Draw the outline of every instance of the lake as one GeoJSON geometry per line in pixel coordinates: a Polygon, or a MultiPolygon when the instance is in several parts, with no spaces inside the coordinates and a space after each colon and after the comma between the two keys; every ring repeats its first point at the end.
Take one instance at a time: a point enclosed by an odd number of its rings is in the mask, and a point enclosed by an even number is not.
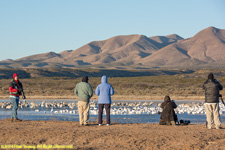
{"type": "MultiPolygon", "coordinates": [[[[44,103],[44,100],[26,100],[26,104],[29,103],[29,107],[19,108],[18,113],[18,118],[24,120],[48,120],[71,121],[79,121],[79,117],[78,113],[77,106],[73,107],[71,106],[72,102],[75,106],[77,102],[76,100],[45,100],[45,106],[41,106],[42,103],[44,103]],[[37,104],[37,107],[31,109],[31,102],[37,104]],[[47,104],[51,102],[52,106],[46,108],[47,104]],[[60,104],[65,106],[62,107],[61,108],[60,104]]],[[[161,111],[161,108],[157,105],[163,101],[155,101],[137,100],[133,101],[129,100],[130,101],[114,100],[111,109],[111,122],[122,123],[159,123],[160,114],[158,114],[158,111],[161,111]]],[[[190,120],[192,124],[205,124],[206,120],[206,117],[204,113],[204,108],[203,101],[188,101],[182,100],[180,101],[176,101],[177,106],[183,106],[176,110],[179,120],[190,120]],[[197,112],[202,109],[202,111],[198,113],[193,112],[197,112]],[[186,110],[186,112],[181,112],[181,110],[186,110]]],[[[97,122],[98,112],[97,101],[91,101],[89,121],[97,122]]],[[[0,119],[5,119],[11,117],[11,109],[8,109],[0,107],[0,119]]],[[[225,124],[225,108],[222,104],[220,105],[221,109],[221,122],[225,124]]],[[[10,102],[10,100],[0,100],[0,105],[6,102],[10,102]]],[[[25,101],[21,100],[22,105],[25,101]]],[[[103,119],[105,120],[105,115],[103,115],[103,119]]]]}

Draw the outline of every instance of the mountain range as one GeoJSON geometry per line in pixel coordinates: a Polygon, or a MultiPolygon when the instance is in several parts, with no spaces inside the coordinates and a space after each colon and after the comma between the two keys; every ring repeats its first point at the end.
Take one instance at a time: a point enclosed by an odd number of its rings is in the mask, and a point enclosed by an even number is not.
{"type": "Polygon", "coordinates": [[[175,34],[164,36],[160,36],[148,37],[144,35],[129,35],[117,36],[101,41],[93,41],[75,50],[67,50],[59,53],[51,52],[29,56],[14,60],[7,59],[9,60],[0,61],[0,68],[98,68],[121,69],[136,69],[159,68],[184,68],[225,67],[225,30],[213,27],[209,27],[202,30],[192,37],[187,39],[185,39],[175,34]]]}

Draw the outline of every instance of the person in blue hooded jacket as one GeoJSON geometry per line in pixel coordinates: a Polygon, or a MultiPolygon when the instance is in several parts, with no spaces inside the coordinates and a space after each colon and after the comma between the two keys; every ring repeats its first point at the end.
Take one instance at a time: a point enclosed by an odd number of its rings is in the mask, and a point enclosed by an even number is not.
{"type": "Polygon", "coordinates": [[[111,95],[115,94],[114,93],[114,90],[112,86],[113,85],[108,84],[107,81],[107,76],[103,75],[105,76],[102,76],[101,80],[101,84],[98,85],[95,91],[95,93],[98,97],[99,95],[98,102],[99,111],[98,114],[98,123],[100,127],[102,124],[102,116],[104,107],[105,107],[106,113],[106,118],[107,126],[111,125],[110,124],[110,116],[111,100],[111,95]]]}

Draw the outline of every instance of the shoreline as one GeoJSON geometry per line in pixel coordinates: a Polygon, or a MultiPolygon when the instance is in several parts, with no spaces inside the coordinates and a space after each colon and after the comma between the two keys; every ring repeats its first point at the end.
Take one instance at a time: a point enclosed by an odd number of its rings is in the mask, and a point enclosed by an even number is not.
{"type": "MultiPolygon", "coordinates": [[[[164,96],[142,96],[128,95],[130,96],[124,95],[114,95],[116,96],[112,96],[112,101],[115,100],[128,100],[145,101],[149,101],[153,100],[156,101],[160,101],[164,99],[164,96]]],[[[26,100],[69,100],[67,101],[73,100],[77,100],[77,97],[75,96],[30,96],[28,95],[26,100]]],[[[176,101],[183,100],[191,100],[200,101],[204,101],[205,96],[182,96],[170,95],[171,99],[176,101]]],[[[9,96],[0,96],[0,99],[4,99],[9,100],[9,96]]],[[[98,97],[97,96],[93,96],[90,100],[98,101],[98,97]]],[[[21,100],[23,100],[21,96],[20,99],[21,100]]]]}
{"type": "MultiPolygon", "coordinates": [[[[53,122],[68,122],[73,123],[79,125],[79,121],[63,120],[53,120],[55,119],[47,120],[23,120],[23,118],[21,122],[18,123],[27,122],[46,122],[44,123],[53,122]]],[[[159,125],[159,124],[159,122],[154,122],[138,123],[125,123],[111,122],[110,126],[111,124],[111,126],[116,125],[130,125],[134,124],[139,125],[147,124],[152,125],[159,125]]],[[[177,124],[174,126],[183,126],[181,127],[188,126],[197,125],[201,125],[205,126],[205,122],[203,123],[200,122],[196,123],[192,123],[192,122],[188,125],[183,125],[177,124]]],[[[11,117],[6,118],[0,119],[0,121],[5,121],[9,123],[14,123],[12,122],[11,121],[11,117]]],[[[89,124],[91,126],[98,126],[100,125],[96,122],[98,121],[90,121],[89,124]]],[[[106,123],[104,119],[103,120],[103,126],[106,126],[106,123]]],[[[160,125],[161,126],[169,126],[167,125],[160,125]]],[[[172,128],[172,125],[168,125],[171,126],[172,128]]]]}

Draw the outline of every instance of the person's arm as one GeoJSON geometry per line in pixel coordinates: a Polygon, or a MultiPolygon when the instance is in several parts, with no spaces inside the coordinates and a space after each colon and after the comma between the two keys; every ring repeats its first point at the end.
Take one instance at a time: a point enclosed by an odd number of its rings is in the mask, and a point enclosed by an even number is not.
{"type": "Polygon", "coordinates": [[[23,90],[23,86],[21,82],[19,80],[19,85],[21,89],[22,92],[23,90]]]}
{"type": "Polygon", "coordinates": [[[221,100],[224,106],[225,106],[225,104],[221,94],[218,96],[221,97],[221,100]]]}
{"type": "Polygon", "coordinates": [[[203,85],[203,89],[205,90],[205,82],[203,85]]]}
{"type": "Polygon", "coordinates": [[[11,83],[10,82],[9,88],[9,92],[12,94],[17,94],[18,90],[15,88],[13,88],[13,84],[11,83]]]}
{"type": "Polygon", "coordinates": [[[99,84],[95,90],[95,93],[98,97],[100,94],[99,84]]]}
{"type": "Polygon", "coordinates": [[[74,93],[77,97],[78,95],[78,88],[76,84],[74,91],[74,93]]]}
{"type": "Polygon", "coordinates": [[[223,87],[218,81],[219,85],[219,90],[222,90],[223,88],[223,87]]]}
{"type": "Polygon", "coordinates": [[[223,88],[223,87],[218,80],[214,79],[214,84],[215,82],[218,86],[219,90],[222,90],[223,88]]]}
{"type": "Polygon", "coordinates": [[[13,88],[14,87],[9,87],[9,92],[17,94],[17,89],[13,88]]]}
{"type": "Polygon", "coordinates": [[[163,103],[165,102],[161,103],[160,107],[163,109],[165,104],[163,103]]]}
{"type": "Polygon", "coordinates": [[[89,85],[89,97],[92,97],[93,95],[93,90],[90,84],[89,85]]]}
{"type": "Polygon", "coordinates": [[[175,102],[173,101],[175,100],[172,100],[172,104],[173,108],[177,108],[177,106],[175,102]]]}
{"type": "Polygon", "coordinates": [[[113,87],[110,85],[110,95],[114,95],[115,92],[114,91],[113,87]]]}
{"type": "Polygon", "coordinates": [[[23,99],[26,99],[26,97],[24,92],[22,83],[20,81],[20,85],[22,96],[23,94],[23,99]]]}

